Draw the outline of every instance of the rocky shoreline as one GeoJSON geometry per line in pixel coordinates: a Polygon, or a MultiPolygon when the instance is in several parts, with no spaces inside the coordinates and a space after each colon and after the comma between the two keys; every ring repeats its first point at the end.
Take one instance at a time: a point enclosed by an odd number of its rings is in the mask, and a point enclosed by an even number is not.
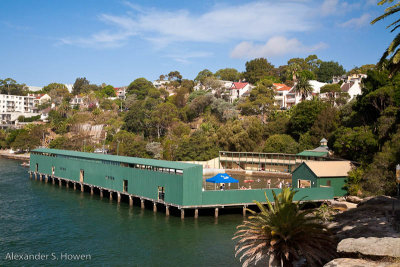
{"type": "Polygon", "coordinates": [[[363,200],[358,198],[350,197],[331,203],[332,207],[338,207],[339,212],[334,216],[332,221],[328,223],[328,228],[334,233],[338,242],[337,251],[340,257],[329,262],[323,267],[339,267],[376,266],[389,267],[400,266],[400,233],[398,227],[398,223],[400,223],[400,200],[391,197],[383,196],[369,197],[363,200]]]}
{"type": "Polygon", "coordinates": [[[29,161],[30,157],[30,155],[29,153],[21,154],[10,153],[9,150],[0,150],[0,157],[4,157],[5,158],[18,160],[25,161],[29,161]]]}

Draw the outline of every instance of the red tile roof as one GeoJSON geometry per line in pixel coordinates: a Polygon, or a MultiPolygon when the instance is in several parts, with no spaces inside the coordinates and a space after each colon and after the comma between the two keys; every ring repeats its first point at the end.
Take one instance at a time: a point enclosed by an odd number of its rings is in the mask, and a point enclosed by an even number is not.
{"type": "Polygon", "coordinates": [[[291,87],[287,86],[288,85],[277,83],[272,84],[274,85],[276,91],[290,91],[291,89],[291,87]]]}
{"type": "Polygon", "coordinates": [[[246,81],[245,83],[241,82],[233,82],[233,83],[230,89],[242,89],[248,85],[248,84],[246,81]]]}

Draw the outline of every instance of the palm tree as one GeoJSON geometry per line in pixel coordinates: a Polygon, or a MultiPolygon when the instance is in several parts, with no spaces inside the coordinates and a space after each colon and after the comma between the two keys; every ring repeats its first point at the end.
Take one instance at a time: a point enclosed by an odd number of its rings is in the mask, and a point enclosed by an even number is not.
{"type": "Polygon", "coordinates": [[[302,97],[303,102],[313,91],[313,88],[306,77],[302,76],[300,76],[294,89],[293,90],[294,92],[300,94],[302,97]]]}
{"type": "MultiPolygon", "coordinates": [[[[400,44],[400,33],[398,33],[389,46],[383,54],[378,64],[380,66],[385,68],[389,70],[391,76],[400,70],[400,53],[398,48],[400,44]]],[[[399,2],[385,9],[385,13],[378,17],[373,20],[370,24],[374,24],[379,21],[387,17],[400,11],[400,2],[399,2]]],[[[393,32],[400,27],[400,19],[395,19],[397,20],[386,27],[391,28],[391,32],[393,32]]],[[[387,3],[391,3],[395,0],[381,0],[377,5],[382,5],[387,3]]]]}
{"type": "Polygon", "coordinates": [[[261,212],[259,213],[249,210],[254,215],[237,227],[238,230],[233,239],[238,239],[235,257],[241,254],[240,261],[244,259],[243,266],[253,265],[261,261],[268,263],[268,266],[293,266],[294,260],[305,259],[307,262],[307,266],[322,266],[324,262],[331,260],[336,254],[336,248],[335,243],[330,234],[319,218],[314,215],[312,210],[301,210],[302,206],[297,202],[293,202],[293,197],[297,191],[285,187],[277,197],[273,190],[274,205],[266,198],[269,209],[265,208],[263,204],[255,201],[261,212]]]}

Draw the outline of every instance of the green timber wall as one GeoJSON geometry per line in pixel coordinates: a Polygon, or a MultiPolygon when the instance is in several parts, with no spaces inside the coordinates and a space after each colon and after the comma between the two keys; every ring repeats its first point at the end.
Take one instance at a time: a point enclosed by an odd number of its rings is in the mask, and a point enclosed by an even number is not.
{"type": "Polygon", "coordinates": [[[347,194],[347,191],[344,189],[343,188],[346,182],[347,178],[348,177],[325,177],[321,178],[318,178],[317,181],[317,185],[319,188],[322,184],[322,186],[327,186],[327,181],[330,180],[331,186],[334,190],[334,196],[337,197],[343,196],[347,194]]]}
{"type": "Polygon", "coordinates": [[[201,203],[202,181],[202,166],[200,165],[183,170],[183,175],[172,174],[148,170],[125,167],[119,165],[105,164],[100,160],[93,159],[76,158],[53,157],[41,155],[31,154],[30,166],[30,170],[35,172],[36,163],[38,163],[38,172],[41,173],[51,175],[52,166],[56,167],[54,176],[71,180],[79,183],[80,174],[80,170],[84,169],[84,183],[104,188],[109,190],[123,192],[123,180],[128,180],[128,189],[127,193],[156,200],[158,199],[158,186],[165,187],[165,202],[181,206],[192,205],[197,205],[201,203]],[[115,180],[106,179],[106,176],[112,176],[115,180]]]}
{"type": "MultiPolygon", "coordinates": [[[[215,191],[206,191],[202,192],[203,198],[202,205],[214,205],[219,204],[223,205],[234,204],[242,204],[253,203],[255,200],[261,202],[266,202],[265,193],[266,193],[269,200],[272,201],[273,199],[272,190],[277,194],[281,193],[281,189],[254,189],[252,190],[237,190],[215,191]]],[[[333,188],[329,187],[325,187],[323,188],[307,188],[297,189],[297,192],[295,196],[295,200],[299,200],[303,198],[310,201],[315,200],[320,200],[333,199],[334,195],[333,188]]]]}
{"type": "Polygon", "coordinates": [[[312,183],[312,188],[320,188],[320,186],[327,186],[327,181],[330,180],[331,182],[331,187],[333,188],[334,196],[337,197],[343,196],[347,194],[347,191],[343,188],[346,182],[347,177],[317,177],[304,162],[292,173],[292,187],[297,188],[298,186],[298,180],[310,180],[312,183]]]}
{"type": "Polygon", "coordinates": [[[313,187],[317,187],[317,176],[310,170],[306,164],[302,163],[300,166],[295,169],[292,173],[292,187],[294,188],[298,188],[298,180],[309,180],[312,182],[311,186],[313,187]]]}

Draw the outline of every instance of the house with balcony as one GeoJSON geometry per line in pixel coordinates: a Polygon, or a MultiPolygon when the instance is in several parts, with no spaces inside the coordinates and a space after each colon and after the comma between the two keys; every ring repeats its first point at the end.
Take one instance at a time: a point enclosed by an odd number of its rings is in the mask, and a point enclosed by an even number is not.
{"type": "Polygon", "coordinates": [[[253,87],[253,86],[246,82],[232,82],[231,86],[226,90],[226,94],[228,97],[230,102],[233,103],[235,100],[245,96],[249,94],[249,93],[253,87]]]}
{"type": "Polygon", "coordinates": [[[287,102],[286,104],[287,99],[286,97],[292,88],[284,84],[278,83],[274,83],[273,85],[275,93],[275,105],[279,106],[282,109],[286,109],[287,107],[287,102]]]}
{"type": "Polygon", "coordinates": [[[15,122],[19,116],[30,117],[38,115],[38,111],[34,101],[36,97],[30,96],[24,96],[12,95],[0,94],[0,114],[1,124],[11,124],[15,122]]]}

